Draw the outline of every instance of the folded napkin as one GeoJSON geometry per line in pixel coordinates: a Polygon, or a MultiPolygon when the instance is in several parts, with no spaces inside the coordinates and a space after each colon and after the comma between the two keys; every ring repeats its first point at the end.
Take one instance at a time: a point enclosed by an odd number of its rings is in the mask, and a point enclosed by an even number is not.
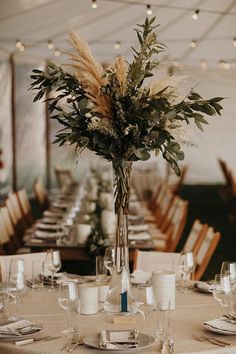
{"type": "Polygon", "coordinates": [[[137,232],[148,231],[149,226],[146,224],[140,224],[138,225],[129,225],[129,228],[128,228],[130,232],[137,232]]]}
{"type": "Polygon", "coordinates": [[[42,329],[42,326],[32,322],[28,320],[20,320],[15,322],[0,326],[0,337],[7,336],[14,336],[16,337],[20,335],[25,335],[37,332],[42,329]]]}
{"type": "Polygon", "coordinates": [[[136,348],[138,345],[139,330],[128,330],[112,331],[103,329],[100,331],[99,344],[100,348],[112,349],[131,348],[136,348]]]}
{"type": "Polygon", "coordinates": [[[131,282],[134,284],[146,284],[151,277],[151,272],[145,272],[141,270],[135,269],[131,275],[131,282]]]}
{"type": "Polygon", "coordinates": [[[63,215],[63,214],[62,212],[58,212],[46,210],[46,211],[43,212],[44,217],[51,218],[56,218],[60,219],[63,215]]]}
{"type": "Polygon", "coordinates": [[[198,282],[194,282],[193,287],[194,285],[194,288],[200,291],[208,293],[212,293],[213,289],[213,286],[212,285],[202,281],[196,281],[198,282]]]}
{"type": "Polygon", "coordinates": [[[149,240],[151,238],[149,233],[145,232],[138,232],[140,233],[130,234],[128,236],[129,241],[136,241],[149,240]]]}
{"type": "Polygon", "coordinates": [[[65,233],[61,231],[62,232],[56,231],[58,232],[53,232],[38,230],[36,230],[34,234],[35,237],[38,238],[44,239],[53,238],[59,238],[65,236],[65,233]]]}
{"type": "Polygon", "coordinates": [[[213,329],[219,330],[226,333],[229,332],[228,334],[236,334],[236,324],[234,323],[228,322],[226,318],[225,317],[221,317],[213,320],[207,321],[206,321],[203,323],[205,327],[210,329],[215,330],[213,329]]]}
{"type": "Polygon", "coordinates": [[[40,222],[39,221],[36,225],[37,229],[52,231],[54,231],[54,232],[62,229],[62,225],[60,224],[51,224],[40,222]]]}

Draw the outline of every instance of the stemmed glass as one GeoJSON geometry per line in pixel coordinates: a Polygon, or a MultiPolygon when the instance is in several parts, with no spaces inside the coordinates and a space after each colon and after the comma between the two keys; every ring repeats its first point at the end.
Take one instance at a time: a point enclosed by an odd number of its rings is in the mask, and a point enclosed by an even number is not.
{"type": "Polygon", "coordinates": [[[9,302],[15,304],[15,312],[11,319],[17,322],[18,318],[18,303],[19,305],[21,295],[25,292],[25,267],[24,260],[22,259],[16,258],[11,260],[9,268],[9,271],[7,285],[7,291],[9,302]]]}
{"type": "Polygon", "coordinates": [[[231,283],[234,284],[236,281],[236,262],[226,261],[224,261],[221,266],[221,268],[220,275],[222,276],[229,275],[231,283]]]}
{"type": "Polygon", "coordinates": [[[143,318],[144,322],[144,331],[146,331],[147,327],[147,316],[151,311],[155,310],[155,299],[154,290],[152,286],[153,285],[140,285],[136,287],[135,296],[135,306],[138,312],[140,312],[143,318]]]}
{"type": "Polygon", "coordinates": [[[47,252],[45,260],[45,268],[52,273],[51,280],[51,287],[47,290],[50,291],[55,291],[54,280],[54,274],[60,270],[61,266],[60,252],[57,250],[53,250],[51,249],[47,251],[47,252]]]}
{"type": "Polygon", "coordinates": [[[231,291],[230,277],[227,275],[216,274],[214,279],[213,288],[213,295],[214,299],[220,303],[222,315],[226,314],[225,313],[225,312],[229,312],[228,310],[230,305],[231,291]]]}
{"type": "Polygon", "coordinates": [[[66,329],[65,329],[61,332],[69,337],[74,337],[79,336],[79,321],[80,305],[79,300],[76,283],[71,281],[64,281],[66,282],[61,282],[59,287],[58,302],[59,306],[63,308],[66,312],[67,316],[67,322],[66,329]]]}
{"type": "Polygon", "coordinates": [[[179,256],[178,269],[180,274],[179,285],[180,288],[182,292],[186,293],[188,288],[188,283],[190,279],[195,267],[194,262],[194,257],[192,252],[181,252],[179,256]]]}
{"type": "Polygon", "coordinates": [[[114,264],[114,248],[112,247],[107,247],[105,251],[104,258],[104,264],[106,268],[107,268],[111,275],[112,275],[113,268],[114,264]]]}

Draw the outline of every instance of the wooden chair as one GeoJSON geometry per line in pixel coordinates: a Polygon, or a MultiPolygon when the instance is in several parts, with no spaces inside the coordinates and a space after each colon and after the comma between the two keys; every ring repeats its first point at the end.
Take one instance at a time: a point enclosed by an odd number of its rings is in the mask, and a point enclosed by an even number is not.
{"type": "Polygon", "coordinates": [[[1,208],[0,210],[0,241],[3,252],[3,254],[14,254],[16,250],[16,248],[13,241],[12,241],[10,237],[7,229],[5,223],[2,212],[1,208]]]}
{"type": "Polygon", "coordinates": [[[212,227],[208,227],[208,229],[203,238],[202,236],[202,238],[194,252],[196,265],[194,278],[196,279],[194,280],[198,280],[201,278],[205,271],[212,257],[217,246],[221,236],[219,232],[215,232],[213,228],[212,227]]]}
{"type": "Polygon", "coordinates": [[[12,241],[14,245],[14,252],[16,252],[16,250],[20,248],[21,244],[21,243],[19,239],[16,235],[16,231],[15,231],[11,218],[8,208],[6,206],[1,208],[1,213],[3,222],[7,231],[8,236],[12,241]]]}
{"type": "Polygon", "coordinates": [[[29,227],[34,223],[34,220],[31,207],[28,196],[26,191],[24,188],[19,190],[16,193],[22,213],[23,216],[25,220],[26,225],[29,227]]]}
{"type": "Polygon", "coordinates": [[[179,253],[169,253],[165,252],[149,251],[143,251],[135,249],[134,258],[133,270],[134,270],[138,269],[146,272],[150,272],[154,271],[159,270],[173,271],[175,268],[174,264],[178,263],[179,253]]]}
{"type": "Polygon", "coordinates": [[[11,261],[11,259],[18,258],[23,259],[25,263],[25,275],[26,279],[30,279],[32,275],[31,273],[32,271],[32,261],[39,261],[44,262],[46,256],[46,252],[42,252],[38,253],[34,253],[17,255],[1,256],[0,257],[1,274],[1,278],[3,282],[7,281],[8,274],[9,270],[9,266],[11,261]]]}
{"type": "Polygon", "coordinates": [[[188,252],[195,252],[196,248],[197,249],[199,242],[201,242],[202,238],[204,238],[208,228],[208,225],[206,224],[202,224],[199,219],[196,219],[193,224],[189,234],[184,245],[183,250],[183,251],[188,252]]]}
{"type": "Polygon", "coordinates": [[[33,187],[33,191],[40,207],[42,211],[48,209],[49,205],[49,201],[47,196],[47,192],[44,186],[41,178],[39,177],[37,177],[34,182],[33,187]]]}
{"type": "Polygon", "coordinates": [[[76,182],[73,176],[72,175],[71,171],[68,169],[56,168],[54,169],[58,185],[61,188],[65,186],[76,184],[76,182]]]}

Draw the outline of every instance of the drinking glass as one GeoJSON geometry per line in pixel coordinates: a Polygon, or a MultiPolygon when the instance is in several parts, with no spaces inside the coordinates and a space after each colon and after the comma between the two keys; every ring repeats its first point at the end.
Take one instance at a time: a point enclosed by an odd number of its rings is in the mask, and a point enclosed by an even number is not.
{"type": "Polygon", "coordinates": [[[101,283],[102,283],[106,281],[107,271],[107,270],[104,264],[104,257],[101,256],[97,256],[96,259],[96,282],[101,283]]]}
{"type": "Polygon", "coordinates": [[[179,258],[178,269],[180,274],[179,281],[179,286],[181,291],[185,293],[186,293],[188,288],[188,284],[195,267],[194,262],[193,252],[181,252],[179,256],[179,258]]]}
{"type": "Polygon", "coordinates": [[[220,303],[222,315],[223,315],[229,312],[229,310],[231,299],[231,288],[230,279],[229,275],[224,275],[216,274],[214,279],[213,288],[213,295],[214,299],[220,303]]]}
{"type": "Polygon", "coordinates": [[[43,284],[44,266],[44,262],[38,261],[32,261],[32,277],[31,282],[33,290],[34,289],[40,289],[43,287],[44,283],[43,284]]]}
{"type": "Polygon", "coordinates": [[[9,271],[7,285],[7,290],[8,300],[10,304],[14,304],[15,305],[15,309],[14,314],[9,318],[12,320],[17,321],[19,317],[18,314],[18,306],[20,301],[20,297],[24,294],[25,290],[25,266],[24,261],[25,260],[16,258],[11,260],[9,268],[9,271]]]}
{"type": "Polygon", "coordinates": [[[105,251],[104,260],[104,264],[107,269],[110,273],[112,275],[113,268],[114,264],[114,248],[112,247],[107,247],[105,251]]]}
{"type": "Polygon", "coordinates": [[[0,282],[0,322],[5,319],[6,314],[5,313],[5,306],[7,298],[7,289],[5,284],[0,282]]]}
{"type": "Polygon", "coordinates": [[[79,322],[80,304],[77,289],[76,283],[71,281],[64,281],[66,282],[61,282],[59,287],[58,302],[59,306],[65,310],[66,312],[67,318],[66,325],[66,329],[63,330],[62,333],[69,337],[74,337],[79,336],[79,322]]]}
{"type": "Polygon", "coordinates": [[[138,312],[142,315],[144,323],[144,332],[146,332],[148,326],[147,322],[147,318],[148,314],[154,310],[155,310],[155,301],[154,290],[152,286],[153,285],[139,285],[135,290],[135,306],[138,312]]]}
{"type": "Polygon", "coordinates": [[[234,284],[236,281],[236,262],[226,261],[224,261],[221,266],[221,268],[220,275],[225,276],[225,275],[229,275],[231,283],[234,284]]]}
{"type": "Polygon", "coordinates": [[[60,252],[57,250],[53,250],[51,249],[47,251],[45,262],[45,268],[49,271],[51,272],[51,287],[47,290],[50,291],[55,291],[54,280],[54,274],[60,270],[61,266],[60,252]]]}

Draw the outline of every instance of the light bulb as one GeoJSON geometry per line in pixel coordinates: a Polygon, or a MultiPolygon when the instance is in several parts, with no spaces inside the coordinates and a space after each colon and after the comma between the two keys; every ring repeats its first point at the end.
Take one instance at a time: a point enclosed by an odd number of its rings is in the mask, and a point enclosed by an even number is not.
{"type": "Polygon", "coordinates": [[[117,41],[114,45],[114,49],[118,50],[119,48],[120,50],[121,43],[120,45],[120,41],[117,41]]]}
{"type": "Polygon", "coordinates": [[[98,7],[96,0],[92,0],[92,8],[95,9],[98,7]]]}
{"type": "Polygon", "coordinates": [[[52,41],[50,40],[48,40],[48,49],[51,50],[54,48],[54,45],[52,41]]]}
{"type": "Polygon", "coordinates": [[[151,5],[149,4],[146,5],[147,10],[146,11],[147,15],[152,15],[153,11],[152,13],[151,5]]]}
{"type": "Polygon", "coordinates": [[[197,44],[196,40],[192,40],[190,45],[192,49],[193,48],[196,48],[197,44]]]}
{"type": "Polygon", "coordinates": [[[16,46],[19,50],[22,45],[22,43],[18,38],[16,41],[16,46]]]}
{"type": "Polygon", "coordinates": [[[225,66],[225,61],[223,60],[219,60],[219,66],[222,70],[225,66]]]}
{"type": "Polygon", "coordinates": [[[59,57],[61,54],[61,53],[59,49],[55,49],[54,54],[55,57],[59,57]]]}
{"type": "Polygon", "coordinates": [[[202,70],[204,70],[204,71],[208,69],[208,65],[206,61],[205,60],[201,60],[200,65],[202,70]]]}
{"type": "Polygon", "coordinates": [[[22,42],[21,45],[19,48],[19,49],[22,53],[25,49],[25,46],[22,42]]]}
{"type": "Polygon", "coordinates": [[[198,9],[197,8],[193,14],[192,13],[192,18],[193,20],[197,20],[199,15],[200,10],[198,9]]]}
{"type": "Polygon", "coordinates": [[[233,40],[233,46],[236,47],[236,37],[234,37],[233,40]]]}
{"type": "Polygon", "coordinates": [[[225,70],[229,70],[231,66],[230,63],[226,62],[224,64],[224,68],[225,70]]]}

